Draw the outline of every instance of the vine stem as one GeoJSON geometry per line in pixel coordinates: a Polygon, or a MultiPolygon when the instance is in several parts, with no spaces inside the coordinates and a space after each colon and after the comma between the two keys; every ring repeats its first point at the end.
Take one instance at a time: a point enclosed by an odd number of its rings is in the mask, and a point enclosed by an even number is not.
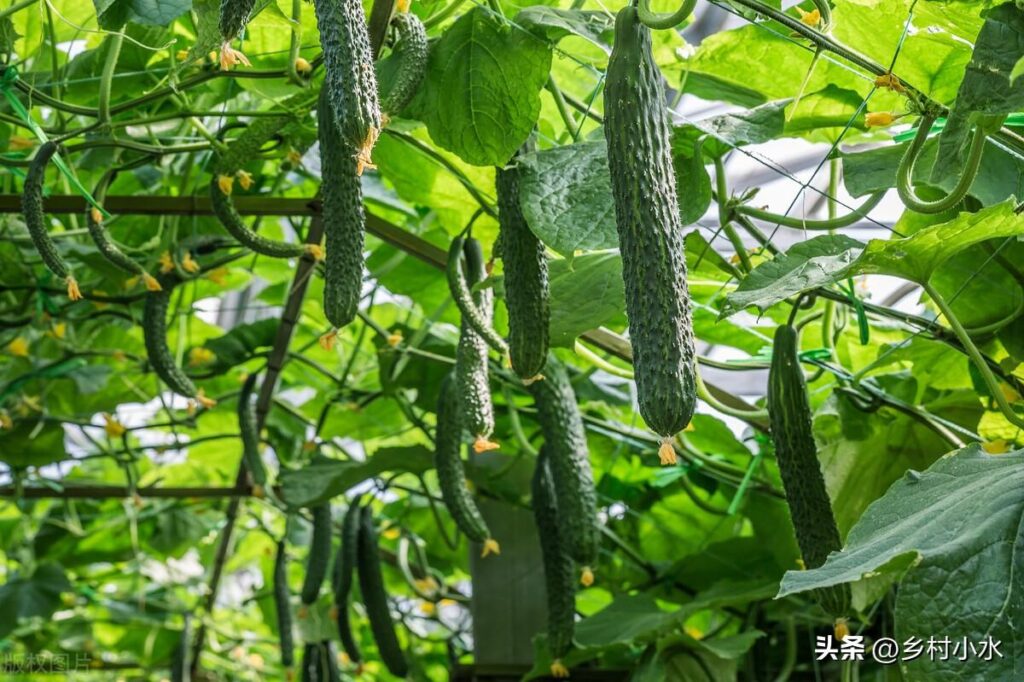
{"type": "Polygon", "coordinates": [[[0,10],[0,21],[19,11],[37,3],[40,0],[22,0],[3,10],[0,10]]]}
{"type": "Polygon", "coordinates": [[[658,13],[650,10],[650,0],[640,0],[637,7],[637,16],[640,22],[652,29],[660,30],[673,28],[687,19],[693,12],[696,5],[696,0],[683,0],[680,6],[675,12],[665,13],[658,13]]]}
{"type": "Polygon", "coordinates": [[[107,53],[102,72],[99,87],[98,120],[102,124],[109,124],[111,119],[110,102],[112,83],[122,46],[124,37],[122,33],[111,33],[107,40],[107,53]]]}
{"type": "Polygon", "coordinates": [[[923,285],[925,292],[931,297],[940,311],[946,318],[951,328],[978,370],[981,374],[993,398],[1006,419],[1012,424],[1024,430],[1024,419],[1015,413],[1003,392],[998,380],[991,371],[984,357],[965,328],[958,319],[945,299],[935,287],[927,283],[923,285]]]}
{"type": "Polygon", "coordinates": [[[811,231],[828,231],[850,226],[866,216],[879,204],[886,194],[886,190],[870,194],[862,204],[844,216],[834,216],[834,204],[830,198],[830,217],[826,219],[807,219],[773,213],[744,204],[739,204],[731,207],[735,213],[754,218],[786,227],[811,231]]]}
{"type": "Polygon", "coordinates": [[[717,399],[710,391],[702,379],[699,369],[695,374],[697,396],[715,410],[727,415],[746,420],[751,419],[768,419],[768,414],[767,410],[744,410],[735,408],[728,405],[717,399]]]}
{"type": "MultiPolygon", "coordinates": [[[[719,219],[721,228],[733,246],[741,264],[744,274],[748,273],[754,268],[745,246],[731,223],[727,197],[729,196],[725,166],[722,156],[716,156],[713,160],[716,177],[716,193],[719,198],[719,219]]],[[[696,141],[694,152],[696,156],[702,154],[703,143],[708,135],[703,135],[696,141]]]]}
{"type": "Polygon", "coordinates": [[[913,187],[913,171],[936,117],[932,114],[926,114],[921,117],[917,133],[902,158],[898,167],[896,188],[901,200],[907,208],[918,213],[935,214],[951,209],[963,200],[977,176],[987,137],[981,125],[976,125],[971,140],[967,159],[964,164],[960,177],[955,187],[943,198],[932,201],[921,200],[916,194],[913,187]]]}

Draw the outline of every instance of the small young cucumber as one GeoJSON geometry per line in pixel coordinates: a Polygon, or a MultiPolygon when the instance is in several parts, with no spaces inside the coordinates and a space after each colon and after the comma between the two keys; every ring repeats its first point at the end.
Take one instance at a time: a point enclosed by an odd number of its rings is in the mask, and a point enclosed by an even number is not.
{"type": "Polygon", "coordinates": [[[357,559],[359,584],[367,615],[380,657],[391,674],[403,678],[408,674],[409,668],[397,636],[391,615],[388,597],[381,569],[377,534],[370,505],[362,508],[358,538],[358,548],[357,559]]]}
{"type": "Polygon", "coordinates": [[[307,569],[300,596],[301,603],[305,605],[311,605],[317,600],[322,585],[326,577],[330,562],[332,539],[332,516],[329,502],[312,507],[312,529],[310,545],[307,560],[307,569]]]}

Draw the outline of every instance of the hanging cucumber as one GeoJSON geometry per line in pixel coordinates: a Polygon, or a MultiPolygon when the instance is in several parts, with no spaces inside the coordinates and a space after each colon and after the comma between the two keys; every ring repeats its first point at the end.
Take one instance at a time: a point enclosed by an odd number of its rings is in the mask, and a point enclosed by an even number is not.
{"type": "Polygon", "coordinates": [[[453,374],[449,373],[442,381],[437,409],[437,419],[435,437],[435,465],[443,500],[457,526],[470,540],[483,545],[482,556],[501,553],[499,545],[491,536],[488,526],[479,511],[467,486],[462,455],[462,421],[458,388],[453,374]]]}
{"type": "MultiPolygon", "coordinates": [[[[91,207],[87,210],[86,221],[89,234],[100,253],[106,260],[119,269],[126,273],[142,279],[148,291],[159,291],[161,287],[157,279],[147,272],[144,267],[125,254],[114,242],[108,233],[103,223],[103,215],[97,208],[91,207]]],[[[107,172],[100,181],[93,193],[94,199],[98,202],[102,202],[105,196],[108,185],[113,179],[113,172],[107,172]]]]}
{"type": "Polygon", "coordinates": [[[237,413],[241,440],[243,447],[243,463],[254,485],[253,495],[261,498],[267,481],[266,471],[260,453],[260,438],[255,411],[251,400],[258,375],[252,372],[246,379],[239,395],[237,413]]]}
{"type": "Polygon", "coordinates": [[[544,380],[531,384],[529,389],[535,399],[537,414],[550,460],[550,466],[558,502],[561,535],[569,554],[581,567],[581,582],[585,587],[593,583],[593,572],[598,556],[600,532],[597,517],[596,494],[585,432],[576,397],[565,368],[553,355],[549,355],[546,365],[544,380]]]}
{"type": "Polygon", "coordinates": [[[319,643],[310,642],[306,642],[303,647],[303,652],[301,662],[301,678],[302,682],[325,682],[325,671],[321,654],[319,643]]]}
{"type": "Polygon", "coordinates": [[[533,512],[541,546],[546,590],[548,633],[548,643],[552,655],[551,674],[555,678],[568,677],[568,671],[562,660],[572,647],[575,619],[575,600],[576,584],[574,563],[566,550],[566,539],[561,536],[558,503],[550,468],[550,458],[545,445],[541,450],[537,459],[531,484],[533,512]]]}
{"type": "Polygon", "coordinates": [[[312,520],[312,529],[310,546],[307,561],[307,569],[300,595],[302,605],[311,605],[316,601],[325,578],[330,561],[332,534],[332,516],[329,502],[311,508],[312,520]]]}
{"type": "Polygon", "coordinates": [[[219,28],[222,40],[220,59],[220,66],[224,71],[239,63],[250,66],[250,61],[240,52],[230,47],[230,43],[239,36],[251,18],[257,0],[221,0],[219,19],[219,28]]]}
{"type": "MultiPolygon", "coordinates": [[[[461,323],[455,370],[462,422],[474,437],[473,450],[478,453],[499,448],[498,444],[490,440],[494,427],[494,410],[490,392],[487,343],[467,320],[463,319],[461,323]]],[[[465,240],[466,282],[471,288],[485,279],[484,260],[480,243],[471,237],[465,240]]],[[[471,294],[474,308],[480,313],[483,323],[490,328],[493,312],[493,289],[484,289],[471,294]]]]}
{"type": "Polygon", "coordinates": [[[463,266],[465,259],[467,237],[459,236],[452,240],[447,259],[446,274],[451,295],[459,310],[464,323],[468,323],[477,334],[486,341],[488,345],[502,355],[507,355],[508,348],[505,342],[490,325],[476,305],[474,296],[471,292],[466,270],[463,266]]]}
{"type": "Polygon", "coordinates": [[[43,189],[46,169],[50,161],[58,151],[58,145],[49,140],[40,146],[30,164],[25,178],[22,199],[23,217],[33,243],[43,262],[48,269],[66,284],[68,298],[73,301],[81,300],[82,296],[77,282],[49,234],[43,202],[43,189]]]}
{"type": "Polygon", "coordinates": [[[497,168],[495,183],[499,213],[501,256],[503,261],[505,298],[509,321],[508,347],[512,368],[526,384],[540,378],[548,352],[550,310],[547,260],[543,245],[530,229],[522,212],[519,199],[520,170],[514,164],[506,169],[497,168]]]}
{"type": "Polygon", "coordinates": [[[409,669],[395,631],[395,626],[392,620],[386,589],[381,569],[377,535],[371,507],[367,506],[362,508],[358,538],[357,564],[359,584],[367,615],[380,657],[389,671],[397,677],[404,677],[409,673],[409,669]]]}
{"type": "Polygon", "coordinates": [[[292,617],[290,601],[290,593],[287,580],[287,557],[285,540],[278,541],[273,574],[273,592],[277,621],[280,646],[282,667],[288,670],[294,665],[294,644],[292,626],[292,617]]]}
{"type": "MultiPolygon", "coordinates": [[[[813,437],[811,413],[807,393],[806,381],[799,360],[799,336],[795,328],[787,324],[778,327],[775,334],[767,397],[772,439],[791,517],[805,567],[811,569],[822,565],[830,553],[841,549],[841,541],[817,455],[817,448],[813,437]]],[[[817,590],[812,594],[822,607],[835,618],[843,618],[850,609],[850,587],[846,583],[817,590]]]]}
{"type": "Polygon", "coordinates": [[[170,299],[176,287],[182,280],[174,273],[159,278],[160,289],[148,292],[144,302],[142,323],[146,352],[150,363],[156,373],[172,391],[184,397],[198,401],[205,408],[213,407],[217,402],[206,397],[201,389],[197,389],[192,381],[177,364],[167,344],[167,316],[170,305],[170,299]]]}
{"type": "Polygon", "coordinates": [[[360,663],[362,659],[360,650],[352,632],[349,609],[349,600],[358,551],[358,537],[361,515],[360,499],[356,497],[348,508],[342,522],[340,547],[335,559],[334,582],[334,598],[339,634],[343,649],[353,663],[360,663]]]}
{"type": "Polygon", "coordinates": [[[381,94],[380,108],[384,122],[405,108],[415,95],[425,77],[428,58],[428,42],[425,28],[418,16],[406,11],[395,15],[390,21],[395,30],[397,41],[391,53],[390,59],[394,62],[395,77],[388,91],[381,94]]]}
{"type": "Polygon", "coordinates": [[[659,454],[663,463],[674,463],[675,455],[670,439],[690,422],[696,402],[693,331],[686,277],[686,263],[670,144],[670,136],[662,77],[652,54],[650,30],[638,21],[636,8],[628,5],[617,14],[614,45],[607,70],[605,92],[605,131],[625,289],[626,309],[631,337],[640,413],[650,428],[663,437],[659,454]]]}
{"type": "Polygon", "coordinates": [[[318,111],[318,128],[321,164],[321,189],[323,205],[323,220],[326,239],[324,305],[325,315],[336,330],[345,326],[355,318],[362,290],[364,236],[366,219],[357,164],[350,146],[344,143],[340,135],[325,88],[321,94],[318,111]]]}
{"type": "Polygon", "coordinates": [[[330,107],[336,121],[345,152],[338,148],[337,153],[347,157],[353,153],[356,158],[356,174],[361,175],[363,168],[372,167],[371,151],[382,126],[373,53],[362,2],[358,0],[314,0],[326,74],[323,89],[329,99],[330,107]]]}

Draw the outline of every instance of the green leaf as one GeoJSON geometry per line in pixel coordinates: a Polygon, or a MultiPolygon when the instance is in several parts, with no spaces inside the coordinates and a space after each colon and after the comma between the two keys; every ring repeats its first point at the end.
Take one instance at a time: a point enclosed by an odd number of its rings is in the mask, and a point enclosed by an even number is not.
{"type": "Polygon", "coordinates": [[[118,30],[124,25],[131,13],[131,0],[93,0],[99,27],[105,30],[118,30]]]}
{"type": "Polygon", "coordinates": [[[532,35],[504,24],[484,7],[475,7],[457,20],[431,49],[425,85],[426,107],[422,116],[432,138],[438,145],[455,153],[470,164],[492,166],[505,164],[528,137],[540,113],[540,92],[547,80],[551,64],[552,49],[532,35]]]}
{"type": "Polygon", "coordinates": [[[782,582],[779,597],[822,587],[858,581],[869,575],[902,580],[895,605],[896,637],[901,641],[907,636],[965,637],[974,642],[989,636],[1002,643],[1004,657],[986,661],[972,656],[965,661],[923,657],[904,665],[906,680],[965,679],[1012,679],[1019,665],[1019,653],[1024,643],[1018,624],[1024,589],[1023,576],[1024,538],[1019,531],[1024,523],[1024,450],[1002,455],[988,455],[976,444],[941,458],[923,474],[911,471],[867,510],[848,536],[846,547],[817,569],[788,572],[782,582]]]}
{"type": "Polygon", "coordinates": [[[38,423],[27,419],[17,421],[12,429],[0,430],[0,461],[13,468],[37,467],[67,459],[64,443],[64,431],[60,424],[52,422],[38,423]]]}
{"type": "Polygon", "coordinates": [[[323,458],[316,459],[301,469],[283,471],[280,477],[281,493],[284,502],[293,507],[306,507],[330,500],[367,479],[385,472],[408,472],[420,474],[433,467],[433,454],[422,446],[381,448],[364,461],[340,461],[323,458]]]}
{"type": "Polygon", "coordinates": [[[701,155],[687,159],[680,156],[673,156],[673,164],[677,180],[677,198],[681,220],[684,225],[692,224],[701,218],[707,211],[712,201],[712,190],[710,177],[704,165],[704,160],[701,155]]]}
{"type": "Polygon", "coordinates": [[[246,362],[260,349],[270,347],[273,343],[280,321],[274,318],[270,318],[251,323],[238,325],[222,336],[208,340],[204,346],[215,353],[215,360],[210,369],[216,373],[222,373],[235,366],[246,362]]]}
{"type": "Polygon", "coordinates": [[[0,639],[5,638],[12,633],[21,621],[38,618],[46,624],[62,604],[60,595],[71,590],[71,586],[61,567],[54,564],[43,564],[38,566],[33,574],[27,577],[15,576],[0,587],[0,639]]]}
{"type": "Polygon", "coordinates": [[[849,128],[863,130],[867,128],[864,117],[858,114],[864,102],[864,97],[855,91],[838,87],[830,84],[822,90],[808,94],[792,104],[786,114],[785,132],[789,135],[803,135],[809,133],[819,133],[811,139],[824,139],[832,141],[849,128]]]}
{"type": "Polygon", "coordinates": [[[608,52],[614,21],[611,15],[606,12],[574,9],[562,9],[541,5],[533,5],[520,10],[516,15],[514,23],[553,42],[557,42],[562,38],[569,35],[576,35],[589,41],[608,52]]]}
{"type": "Polygon", "coordinates": [[[922,229],[909,237],[889,240],[871,240],[867,245],[842,235],[822,235],[798,244],[785,253],[756,267],[727,298],[722,315],[731,314],[748,306],[755,305],[763,309],[792,295],[862,274],[882,274],[900,277],[921,284],[927,283],[934,271],[955,254],[972,245],[991,239],[1024,234],[1024,223],[1014,211],[1015,202],[1008,201],[975,213],[962,213],[950,221],[922,229]]]}
{"type": "Polygon", "coordinates": [[[694,144],[699,137],[705,134],[709,136],[702,148],[704,154],[712,158],[720,157],[737,147],[763,143],[776,138],[782,134],[785,122],[784,113],[791,100],[784,100],[766,103],[751,109],[703,119],[697,122],[674,126],[672,133],[672,147],[674,156],[692,157],[694,144]]]}
{"type": "Polygon", "coordinates": [[[546,245],[567,258],[571,258],[576,251],[598,250],[618,247],[618,243],[607,158],[607,146],[604,139],[561,146],[524,155],[519,161],[523,169],[520,194],[520,203],[530,228],[546,245]]]}
{"type": "Polygon", "coordinates": [[[131,20],[144,25],[167,26],[175,19],[191,9],[193,0],[130,0],[131,20]]]}
{"type": "Polygon", "coordinates": [[[550,333],[550,343],[557,347],[572,347],[575,339],[584,332],[609,323],[623,316],[624,302],[624,288],[621,271],[621,257],[616,253],[584,254],[572,260],[553,260],[550,265],[551,314],[550,333]]]}

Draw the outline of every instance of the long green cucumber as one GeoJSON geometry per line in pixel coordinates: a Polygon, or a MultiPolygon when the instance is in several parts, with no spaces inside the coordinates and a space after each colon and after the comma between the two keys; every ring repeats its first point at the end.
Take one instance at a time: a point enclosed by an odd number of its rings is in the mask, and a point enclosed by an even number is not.
{"type": "Polygon", "coordinates": [[[335,559],[334,584],[334,598],[339,634],[343,649],[353,663],[360,663],[362,659],[361,653],[352,631],[349,610],[349,597],[353,581],[353,576],[357,561],[359,524],[361,519],[361,510],[360,501],[356,497],[348,508],[342,522],[340,546],[335,559]]]}
{"type": "Polygon", "coordinates": [[[262,491],[266,484],[267,479],[266,470],[260,454],[260,436],[254,407],[251,400],[253,395],[258,374],[250,373],[244,383],[238,398],[237,414],[241,441],[243,446],[243,463],[253,483],[262,491]]]}
{"type": "Polygon", "coordinates": [[[235,39],[242,31],[248,22],[257,0],[221,0],[218,26],[223,40],[229,42],[235,39]]]}
{"type": "Polygon", "coordinates": [[[470,540],[483,545],[482,556],[501,553],[499,545],[491,536],[489,529],[468,488],[461,454],[463,426],[459,396],[454,374],[450,372],[442,381],[439,395],[435,436],[435,465],[443,500],[457,526],[470,540]]]}
{"type": "Polygon", "coordinates": [[[322,585],[327,575],[330,560],[332,539],[332,517],[329,503],[324,503],[311,508],[312,518],[312,530],[306,572],[300,595],[301,603],[305,605],[313,604],[317,599],[322,585]]]}
{"type": "Polygon", "coordinates": [[[606,74],[604,127],[622,263],[625,293],[640,412],[649,427],[664,438],[659,453],[664,463],[674,463],[675,455],[669,439],[684,428],[691,419],[696,403],[695,354],[681,219],[679,214],[662,77],[652,54],[650,30],[638,21],[636,8],[628,5],[617,14],[614,44],[606,74]]]}
{"type": "Polygon", "coordinates": [[[342,328],[355,318],[362,290],[363,272],[363,255],[366,219],[357,164],[350,147],[343,142],[331,111],[331,106],[326,88],[321,94],[318,110],[318,129],[320,148],[324,229],[326,238],[324,308],[327,318],[335,328],[342,328]]]}
{"type": "Polygon", "coordinates": [[[292,617],[290,599],[290,592],[287,580],[287,556],[285,540],[280,540],[277,545],[273,574],[273,591],[279,638],[282,668],[289,669],[294,665],[294,643],[292,627],[292,617]]]}
{"type": "Polygon", "coordinates": [[[357,564],[360,589],[373,635],[377,645],[380,657],[389,671],[397,677],[404,677],[409,673],[409,668],[395,631],[381,568],[377,536],[371,506],[366,506],[362,508],[358,538],[357,564]]]}
{"type": "Polygon", "coordinates": [[[370,153],[382,125],[373,52],[369,36],[362,2],[358,0],[315,0],[314,4],[323,52],[326,75],[323,90],[327,95],[342,138],[359,159],[358,174],[366,166],[371,166],[370,153]]]}
{"type": "Polygon", "coordinates": [[[81,300],[82,296],[77,282],[49,234],[43,202],[43,190],[46,168],[60,147],[52,141],[48,141],[40,146],[30,164],[25,178],[22,199],[23,217],[32,241],[44,264],[50,271],[65,282],[68,298],[73,301],[81,300]]]}
{"type": "MultiPolygon", "coordinates": [[[[160,285],[157,279],[148,273],[142,265],[124,253],[110,236],[103,222],[103,215],[96,207],[89,207],[87,211],[86,222],[89,234],[101,255],[110,263],[124,272],[142,279],[148,291],[155,291],[160,289],[160,285]]],[[[102,178],[93,192],[94,199],[99,203],[104,200],[108,186],[114,177],[114,172],[108,172],[102,178]]]]}
{"type": "Polygon", "coordinates": [[[566,549],[566,539],[561,536],[561,523],[556,493],[550,469],[550,456],[546,445],[540,449],[531,483],[533,513],[538,532],[542,554],[546,591],[548,632],[548,642],[552,657],[551,674],[555,677],[567,677],[568,672],[561,659],[571,650],[574,632],[576,580],[574,564],[566,549]]]}
{"type": "MultiPolygon", "coordinates": [[[[812,420],[805,379],[799,360],[799,336],[795,328],[787,324],[778,326],[775,334],[767,397],[772,440],[796,536],[805,567],[809,569],[821,566],[830,553],[841,550],[841,540],[820,466],[812,430],[812,420]]],[[[846,583],[832,587],[816,590],[813,594],[822,607],[836,618],[843,618],[850,609],[850,588],[846,583]]]]}
{"type": "Polygon", "coordinates": [[[529,389],[535,400],[538,418],[550,458],[550,465],[558,502],[561,536],[569,554],[581,566],[581,582],[586,586],[593,582],[593,570],[598,559],[600,532],[597,516],[596,494],[585,431],[574,391],[565,368],[554,355],[549,355],[546,365],[544,380],[530,384],[529,389]]]}
{"type": "MultiPolygon", "coordinates": [[[[462,422],[474,437],[473,450],[478,453],[498,448],[498,444],[490,440],[495,425],[493,404],[490,391],[488,359],[488,343],[476,331],[473,325],[463,318],[460,328],[455,370],[462,422]]],[[[466,279],[467,283],[471,288],[485,279],[482,248],[477,240],[469,238],[465,241],[466,279]]],[[[480,314],[484,324],[490,328],[493,312],[493,289],[483,289],[472,294],[474,307],[480,314]]]]}
{"type": "Polygon", "coordinates": [[[520,378],[527,382],[537,380],[545,364],[548,349],[550,312],[547,257],[542,243],[530,229],[522,212],[519,199],[520,172],[513,159],[513,166],[497,169],[495,181],[499,215],[501,254],[504,268],[505,303],[508,310],[509,324],[508,348],[512,368],[520,378]]]}
{"type": "Polygon", "coordinates": [[[464,264],[467,239],[462,236],[454,238],[450,246],[447,261],[446,274],[450,291],[464,322],[468,323],[476,333],[486,340],[488,345],[502,355],[507,355],[508,347],[504,340],[490,325],[489,319],[485,320],[484,316],[475,303],[475,298],[470,289],[464,264]]]}
{"type": "Polygon", "coordinates": [[[425,26],[416,14],[404,12],[395,15],[391,20],[397,36],[397,41],[391,53],[390,59],[394,60],[395,77],[390,87],[386,92],[382,92],[380,106],[382,117],[385,121],[405,108],[415,95],[424,79],[428,58],[428,44],[425,26]]]}
{"type": "Polygon", "coordinates": [[[167,316],[170,305],[170,299],[181,279],[173,273],[159,278],[160,289],[148,292],[144,302],[142,323],[145,347],[150,364],[156,373],[172,391],[184,397],[196,400],[205,407],[210,408],[216,403],[204,395],[178,365],[167,343],[167,316]]]}

